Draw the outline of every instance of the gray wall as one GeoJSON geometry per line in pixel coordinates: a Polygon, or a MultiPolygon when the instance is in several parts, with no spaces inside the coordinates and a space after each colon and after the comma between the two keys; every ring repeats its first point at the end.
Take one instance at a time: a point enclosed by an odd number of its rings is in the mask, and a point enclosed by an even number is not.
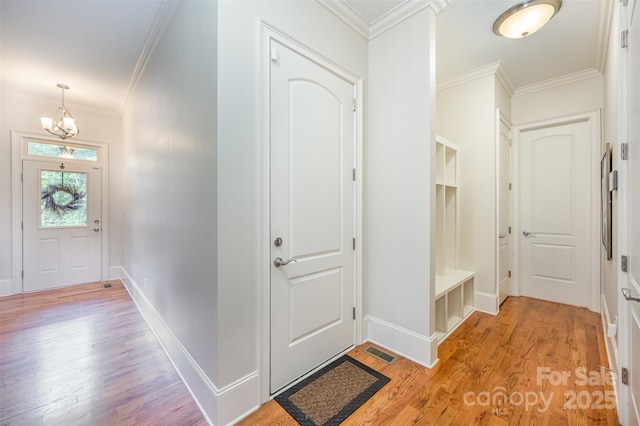
{"type": "Polygon", "coordinates": [[[217,135],[217,31],[216,2],[181,2],[151,57],[123,118],[125,152],[123,170],[126,185],[123,213],[123,268],[153,305],[163,319],[206,375],[215,382],[218,374],[217,357],[217,186],[216,163],[217,135]]]}

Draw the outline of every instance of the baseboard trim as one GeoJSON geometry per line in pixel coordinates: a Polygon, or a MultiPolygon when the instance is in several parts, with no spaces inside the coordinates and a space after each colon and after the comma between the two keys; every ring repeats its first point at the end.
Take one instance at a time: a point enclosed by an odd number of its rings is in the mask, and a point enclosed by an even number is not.
{"type": "Polygon", "coordinates": [[[259,382],[259,373],[256,371],[217,391],[218,406],[218,416],[219,424],[224,425],[233,425],[256,410],[260,407],[259,382]],[[251,406],[246,406],[248,401],[251,406]]]}
{"type": "Polygon", "coordinates": [[[475,294],[475,306],[476,310],[493,315],[497,315],[499,310],[499,304],[498,302],[499,298],[497,294],[492,294],[476,291],[475,294]]]}
{"type": "MultiPolygon", "coordinates": [[[[605,347],[609,363],[610,369],[617,373],[618,373],[618,354],[617,339],[608,336],[607,334],[608,324],[613,323],[611,320],[605,295],[601,293],[601,318],[603,330],[603,336],[605,343],[605,347]]],[[[617,407],[620,407],[620,398],[617,380],[613,380],[613,386],[616,399],[617,407]]]]}
{"type": "Polygon", "coordinates": [[[256,371],[228,385],[218,389],[202,370],[160,315],[151,302],[145,295],[124,268],[120,268],[122,272],[122,280],[138,309],[150,328],[197,404],[204,416],[211,425],[231,425],[251,412],[256,410],[259,405],[259,375],[256,371]]]}
{"type": "Polygon", "coordinates": [[[431,336],[424,336],[372,316],[366,315],[363,321],[364,340],[377,344],[390,350],[402,356],[428,368],[433,368],[438,362],[437,354],[438,342],[437,336],[435,333],[431,336]]]}

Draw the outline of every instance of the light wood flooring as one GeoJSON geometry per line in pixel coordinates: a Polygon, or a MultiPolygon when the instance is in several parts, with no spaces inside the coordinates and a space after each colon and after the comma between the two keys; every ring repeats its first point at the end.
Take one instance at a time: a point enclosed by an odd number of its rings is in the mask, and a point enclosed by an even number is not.
{"type": "MultiPolygon", "coordinates": [[[[389,365],[364,352],[369,345],[358,346],[349,355],[389,377],[391,381],[345,421],[343,425],[551,425],[619,425],[618,421],[612,400],[612,387],[595,384],[606,383],[609,377],[601,367],[608,365],[599,315],[584,309],[527,298],[508,298],[497,316],[475,312],[439,347],[439,362],[431,371],[401,357],[389,365]]],[[[274,401],[269,401],[239,425],[274,425],[285,426],[298,424],[274,401]]]]}
{"type": "Polygon", "coordinates": [[[71,426],[92,425],[207,425],[206,421],[120,281],[112,281],[112,288],[103,288],[102,283],[84,285],[0,298],[0,425],[67,425],[71,426]]]}
{"type": "MultiPolygon", "coordinates": [[[[431,371],[401,357],[392,364],[387,364],[364,352],[368,344],[355,348],[349,355],[392,378],[388,384],[345,421],[347,425],[618,425],[615,410],[604,408],[611,405],[612,387],[600,384],[608,377],[600,366],[608,366],[599,315],[583,309],[521,297],[507,299],[498,317],[476,312],[438,348],[440,361],[431,371]]],[[[94,284],[0,298],[0,424],[132,425],[206,425],[205,420],[120,282],[115,280],[110,289],[94,284]]],[[[274,400],[242,421],[240,425],[293,425],[297,424],[274,400]]]]}

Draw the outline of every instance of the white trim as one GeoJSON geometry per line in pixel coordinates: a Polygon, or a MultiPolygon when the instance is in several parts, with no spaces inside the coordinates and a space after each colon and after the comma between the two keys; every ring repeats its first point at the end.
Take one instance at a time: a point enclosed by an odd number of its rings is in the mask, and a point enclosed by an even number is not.
{"type": "Polygon", "coordinates": [[[506,67],[502,61],[497,61],[490,64],[456,76],[441,81],[437,81],[436,90],[439,91],[465,84],[475,80],[489,76],[494,75],[503,86],[511,97],[514,93],[514,86],[510,76],[506,67]]]}
{"type": "Polygon", "coordinates": [[[214,384],[207,376],[163,319],[154,306],[127,272],[122,268],[123,277],[122,281],[140,313],[146,322],[208,422],[211,424],[230,425],[235,423],[252,412],[259,408],[259,378],[257,370],[219,389],[214,384]]]}
{"type": "Polygon", "coordinates": [[[368,40],[371,40],[416,14],[427,7],[431,9],[436,15],[441,12],[450,4],[450,0],[405,0],[383,15],[370,22],[359,13],[348,3],[344,0],[315,0],[335,15],[356,32],[368,40]]]}
{"type": "MultiPolygon", "coordinates": [[[[22,185],[21,176],[23,159],[31,158],[24,154],[23,145],[28,140],[56,143],[60,144],[60,140],[33,133],[11,130],[11,140],[12,156],[11,165],[12,187],[12,219],[11,223],[12,237],[12,250],[13,262],[12,266],[13,290],[16,294],[23,291],[23,281],[21,276],[23,261],[23,248],[21,224],[22,220],[22,185]]],[[[110,239],[109,212],[109,145],[105,142],[74,139],[70,144],[86,145],[99,149],[98,164],[101,168],[101,221],[102,234],[101,239],[101,280],[107,280],[109,268],[109,243],[110,239]]],[[[47,157],[42,157],[41,161],[47,161],[47,157]]]]}
{"type": "Polygon", "coordinates": [[[124,275],[122,281],[141,315],[149,327],[192,396],[209,423],[217,417],[217,399],[218,391],[213,384],[202,371],[157,311],[153,305],[146,297],[139,287],[127,272],[123,269],[124,275]]]}
{"type": "Polygon", "coordinates": [[[162,0],[150,29],[144,45],[135,67],[129,81],[128,86],[122,101],[116,113],[118,117],[122,117],[130,100],[134,93],[138,84],[155,49],[163,35],[179,4],[179,1],[167,0],[162,0]]]}
{"type": "Polygon", "coordinates": [[[406,0],[385,14],[370,23],[370,30],[369,41],[413,16],[424,9],[430,6],[431,2],[430,0],[406,0]]]}
{"type": "Polygon", "coordinates": [[[476,310],[482,312],[487,313],[493,315],[497,315],[499,310],[499,294],[493,294],[477,291],[475,291],[474,297],[475,306],[476,310]]]}
{"type": "Polygon", "coordinates": [[[345,23],[357,33],[369,41],[370,34],[369,23],[347,3],[343,0],[315,0],[345,23]]]}
{"type": "MultiPolygon", "coordinates": [[[[591,140],[589,177],[591,176],[589,195],[590,200],[589,221],[590,234],[588,239],[589,255],[589,260],[591,268],[590,275],[588,307],[592,312],[600,312],[600,240],[599,236],[600,218],[600,175],[599,170],[600,166],[601,134],[601,110],[588,112],[518,125],[512,128],[514,157],[513,166],[515,170],[520,170],[520,159],[519,154],[520,136],[523,132],[541,128],[552,127],[579,122],[587,122],[590,128],[589,133],[591,140]]],[[[519,173],[514,173],[512,191],[514,197],[513,228],[513,235],[519,236],[522,231],[520,227],[520,220],[519,173]]],[[[512,279],[513,295],[521,295],[520,264],[520,242],[513,244],[514,262],[512,266],[512,279]]]]}
{"type": "Polygon", "coordinates": [[[261,190],[257,197],[261,213],[259,226],[261,239],[259,258],[261,262],[258,290],[259,310],[257,317],[259,322],[257,328],[260,334],[257,358],[259,367],[259,401],[263,403],[271,398],[269,382],[270,366],[270,266],[271,262],[270,255],[271,240],[270,235],[270,139],[269,98],[270,40],[275,40],[328,69],[354,86],[357,105],[355,129],[355,165],[356,171],[355,206],[355,224],[354,229],[356,241],[355,262],[354,266],[356,319],[354,327],[354,345],[360,344],[363,340],[362,312],[364,308],[363,297],[363,185],[364,178],[363,167],[364,119],[363,82],[362,78],[355,75],[326,58],[264,20],[260,20],[260,31],[259,31],[261,50],[259,66],[262,99],[258,106],[258,114],[262,119],[260,179],[259,186],[261,190]]]}
{"type": "Polygon", "coordinates": [[[381,346],[389,348],[393,348],[393,352],[428,368],[433,368],[438,362],[437,352],[438,342],[438,336],[436,332],[431,336],[425,336],[369,315],[365,316],[363,325],[366,335],[366,340],[381,346]]]}
{"type": "Polygon", "coordinates": [[[599,1],[599,9],[596,41],[597,39],[595,69],[601,73],[604,72],[608,50],[614,7],[614,1],[599,1]]]}
{"type": "MultiPolygon", "coordinates": [[[[608,324],[613,324],[616,322],[611,320],[605,295],[601,294],[601,318],[603,330],[603,337],[604,341],[610,368],[617,374],[618,368],[618,350],[616,337],[609,337],[607,333],[608,328],[608,324]]],[[[615,380],[613,384],[616,397],[618,402],[619,395],[618,384],[615,380]]]]}
{"type": "MultiPolygon", "coordinates": [[[[502,124],[504,124],[510,135],[512,126],[510,121],[502,112],[500,108],[496,108],[496,114],[495,118],[496,122],[496,170],[495,189],[496,193],[495,218],[495,227],[496,231],[495,240],[495,287],[498,298],[498,304],[497,311],[499,311],[500,295],[500,223],[501,219],[500,202],[500,185],[502,177],[501,141],[501,134],[502,124]]],[[[513,234],[509,234],[509,257],[508,261],[510,271],[512,266],[511,249],[513,243],[512,238],[513,234]]],[[[512,149],[509,149],[509,180],[511,181],[513,173],[512,170],[512,149]]],[[[508,222],[512,224],[512,197],[509,195],[509,215],[508,222]]],[[[513,276],[509,281],[509,295],[511,295],[510,289],[513,276]]],[[[510,195],[512,191],[509,191],[510,195]]]]}
{"type": "Polygon", "coordinates": [[[602,73],[595,69],[592,68],[569,74],[559,77],[532,84],[521,86],[516,89],[513,95],[515,97],[526,95],[545,90],[556,88],[565,85],[576,83],[585,80],[593,78],[601,77],[602,73]]]}

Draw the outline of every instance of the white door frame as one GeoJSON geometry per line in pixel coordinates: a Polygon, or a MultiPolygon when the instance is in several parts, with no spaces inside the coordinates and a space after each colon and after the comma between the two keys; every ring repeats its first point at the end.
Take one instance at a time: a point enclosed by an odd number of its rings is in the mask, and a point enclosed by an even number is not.
{"type": "Polygon", "coordinates": [[[520,275],[521,267],[520,246],[522,229],[520,224],[521,200],[519,193],[520,187],[520,148],[521,132],[579,122],[585,122],[589,124],[591,138],[590,191],[590,221],[589,256],[591,268],[590,272],[589,295],[589,309],[594,312],[600,312],[600,214],[600,160],[601,138],[601,110],[594,111],[514,126],[512,130],[513,137],[512,152],[513,159],[512,188],[513,223],[512,224],[513,235],[512,248],[513,252],[512,277],[511,287],[513,296],[521,296],[521,279],[520,275]]]}
{"type": "Polygon", "coordinates": [[[271,397],[269,388],[270,372],[270,289],[271,244],[270,237],[270,116],[269,106],[270,98],[270,41],[275,40],[293,50],[326,68],[355,86],[356,110],[355,130],[356,134],[355,149],[356,173],[355,204],[355,227],[356,249],[354,270],[355,274],[355,305],[356,309],[355,336],[355,345],[362,344],[362,332],[363,302],[362,298],[363,266],[363,196],[363,96],[363,83],[362,79],[327,59],[265,21],[261,19],[261,55],[260,59],[262,99],[259,114],[262,118],[261,153],[260,175],[261,181],[261,190],[259,202],[261,206],[260,234],[261,240],[259,258],[261,262],[260,268],[259,285],[258,329],[260,333],[258,355],[260,402],[267,402],[271,397]]]}
{"type": "MultiPolygon", "coordinates": [[[[499,236],[500,228],[500,206],[501,202],[500,197],[500,188],[502,172],[501,161],[501,148],[500,144],[501,130],[501,123],[504,123],[511,134],[513,126],[509,118],[502,112],[500,108],[496,108],[496,177],[495,181],[496,189],[496,204],[495,209],[496,213],[495,226],[497,233],[495,237],[495,289],[498,296],[498,306],[497,310],[499,311],[500,283],[500,240],[499,236]]],[[[513,232],[509,237],[509,262],[510,268],[513,272],[513,267],[511,255],[513,251],[513,232]]],[[[509,222],[513,223],[513,189],[509,201],[509,222]]],[[[513,186],[513,145],[510,151],[510,176],[513,186]]],[[[514,280],[513,273],[510,282],[509,296],[512,294],[511,288],[514,280]]]]}
{"type": "MultiPolygon", "coordinates": [[[[23,264],[22,215],[23,203],[21,174],[22,170],[22,161],[26,159],[48,161],[47,157],[28,156],[24,148],[28,140],[59,144],[61,140],[34,133],[11,130],[12,161],[11,165],[12,183],[12,273],[11,294],[17,294],[23,292],[23,283],[22,272],[23,264]]],[[[108,177],[108,143],[84,140],[75,138],[68,142],[71,146],[76,144],[93,147],[99,150],[98,160],[95,164],[100,166],[102,170],[101,179],[101,219],[102,223],[101,248],[101,280],[106,280],[109,268],[109,232],[108,177]]],[[[75,161],[65,159],[65,161],[75,161]]]]}
{"type": "MultiPolygon", "coordinates": [[[[617,383],[615,388],[617,392],[618,414],[621,424],[629,424],[635,415],[632,411],[631,391],[627,385],[622,384],[621,371],[623,367],[630,368],[631,362],[631,319],[630,304],[637,302],[626,301],[622,294],[621,290],[630,286],[629,274],[621,271],[618,265],[617,280],[618,332],[617,336],[618,360],[617,383]]],[[[618,258],[611,259],[619,265],[621,255],[629,255],[630,239],[630,223],[631,219],[628,215],[629,207],[629,191],[638,189],[633,183],[629,182],[629,160],[618,160],[618,203],[617,207],[618,227],[617,233],[612,237],[618,249],[618,258]]],[[[621,152],[621,143],[627,142],[629,138],[628,123],[638,117],[631,117],[628,105],[628,97],[636,94],[629,93],[628,74],[628,62],[635,59],[631,55],[637,52],[637,47],[620,48],[618,67],[619,89],[618,108],[619,113],[618,126],[618,139],[613,147],[614,156],[621,152]]],[[[628,30],[633,6],[638,7],[639,3],[629,4],[625,1],[620,3],[619,18],[620,31],[628,30]]],[[[635,14],[640,12],[636,9],[635,14]]]]}

